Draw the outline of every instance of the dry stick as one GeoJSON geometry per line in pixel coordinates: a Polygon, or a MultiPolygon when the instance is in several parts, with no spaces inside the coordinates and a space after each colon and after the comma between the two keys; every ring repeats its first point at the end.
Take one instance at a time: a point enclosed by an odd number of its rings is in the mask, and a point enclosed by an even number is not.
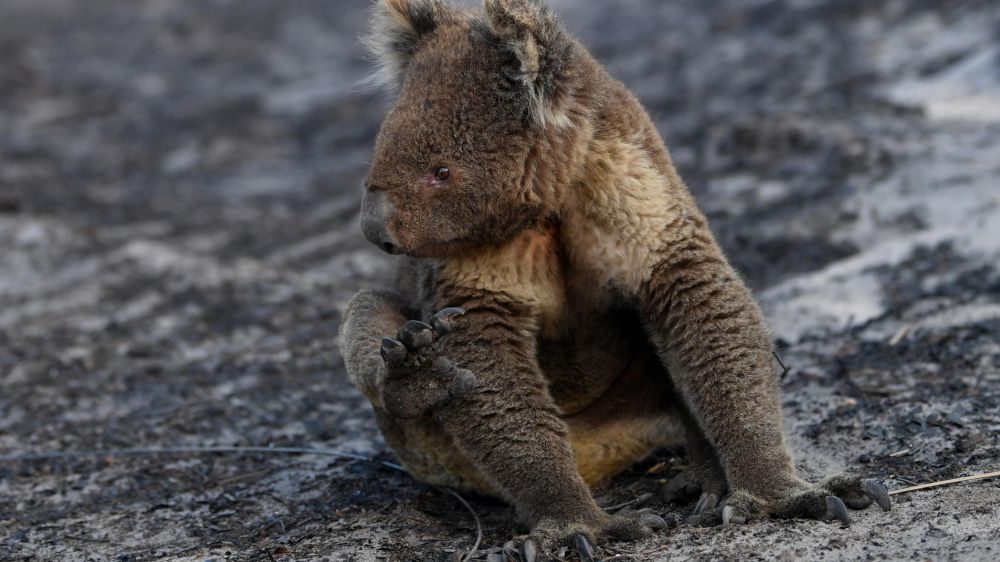
{"type": "Polygon", "coordinates": [[[895,490],[889,492],[890,495],[902,494],[919,490],[933,488],[962,482],[989,479],[990,478],[1000,477],[1000,471],[995,472],[986,473],[941,481],[923,484],[895,490]]]}
{"type": "Polygon", "coordinates": [[[628,501],[609,506],[603,507],[604,511],[613,512],[635,504],[640,504],[647,501],[653,497],[653,493],[645,493],[628,501]]]}
{"type": "MultiPolygon", "coordinates": [[[[282,447],[170,447],[166,448],[141,448],[77,451],[63,451],[6,455],[0,455],[0,462],[46,461],[64,459],[140,456],[179,454],[293,454],[327,456],[376,463],[398,471],[405,472],[404,468],[399,464],[378,460],[359,454],[327,449],[282,447]]],[[[463,558],[462,562],[468,562],[476,553],[483,539],[483,531],[480,518],[470,504],[458,493],[448,488],[435,486],[436,489],[446,492],[456,498],[473,517],[477,528],[477,538],[470,552],[463,558]]]]}
{"type": "Polygon", "coordinates": [[[454,496],[473,516],[477,527],[477,538],[471,550],[463,557],[462,562],[468,562],[476,553],[483,539],[483,532],[481,522],[478,515],[464,498],[456,492],[448,488],[441,487],[440,489],[445,491],[454,496]]]}

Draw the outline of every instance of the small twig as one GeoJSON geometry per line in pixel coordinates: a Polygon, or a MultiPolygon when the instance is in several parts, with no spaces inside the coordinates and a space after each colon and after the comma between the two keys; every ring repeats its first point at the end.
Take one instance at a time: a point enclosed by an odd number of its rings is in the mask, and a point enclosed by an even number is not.
{"type": "Polygon", "coordinates": [[[772,351],[773,355],[779,364],[782,368],[782,372],[780,376],[780,380],[784,380],[789,370],[787,366],[783,362],[776,351],[772,351]]]}
{"type": "MultiPolygon", "coordinates": [[[[165,447],[163,448],[137,448],[81,451],[61,451],[0,455],[0,462],[24,462],[90,458],[144,456],[184,454],[263,454],[288,455],[292,454],[326,456],[375,463],[402,472],[407,472],[401,465],[386,461],[381,461],[359,454],[327,449],[286,447],[165,447]]],[[[482,542],[483,530],[479,516],[469,503],[455,491],[445,487],[434,487],[455,497],[473,517],[477,527],[477,538],[470,552],[464,557],[462,562],[467,562],[474,556],[482,542]]]]}
{"type": "Polygon", "coordinates": [[[911,324],[905,324],[892,336],[888,342],[888,347],[894,347],[900,343],[909,333],[912,327],[911,324]]]}
{"type": "Polygon", "coordinates": [[[647,501],[653,497],[653,493],[644,493],[633,499],[617,504],[602,508],[609,512],[617,511],[635,504],[640,504],[647,501]]]}
{"type": "Polygon", "coordinates": [[[646,474],[656,474],[663,471],[667,466],[667,462],[659,462],[645,471],[646,474]]]}
{"type": "Polygon", "coordinates": [[[666,545],[662,545],[651,550],[643,551],[639,553],[645,557],[648,557],[649,555],[658,553],[668,549],[673,545],[667,543],[666,545]]]}
{"type": "Polygon", "coordinates": [[[970,481],[974,481],[1000,477],[1000,471],[975,475],[952,479],[918,485],[906,488],[889,491],[889,495],[893,495],[906,493],[924,489],[928,489],[957,483],[970,481]]]}
{"type": "Polygon", "coordinates": [[[477,528],[477,538],[470,552],[466,554],[462,561],[463,562],[469,562],[476,553],[482,541],[483,535],[483,531],[480,519],[478,515],[467,501],[463,497],[453,490],[441,487],[439,489],[444,491],[452,495],[473,515],[477,528]]]}
{"type": "Polygon", "coordinates": [[[228,478],[222,479],[215,483],[219,486],[227,486],[231,484],[241,482],[247,480],[259,480],[263,477],[268,476],[279,471],[287,470],[287,467],[274,467],[248,473],[239,474],[228,478]]]}

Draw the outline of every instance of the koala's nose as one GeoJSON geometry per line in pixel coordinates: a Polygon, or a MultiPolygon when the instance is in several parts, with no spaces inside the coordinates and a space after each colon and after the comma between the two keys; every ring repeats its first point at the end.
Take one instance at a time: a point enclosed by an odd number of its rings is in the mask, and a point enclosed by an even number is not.
{"type": "Polygon", "coordinates": [[[387,225],[394,212],[394,205],[384,191],[377,188],[367,187],[365,191],[362,203],[361,224],[364,237],[387,253],[394,254],[402,253],[398,243],[390,233],[387,225]]]}

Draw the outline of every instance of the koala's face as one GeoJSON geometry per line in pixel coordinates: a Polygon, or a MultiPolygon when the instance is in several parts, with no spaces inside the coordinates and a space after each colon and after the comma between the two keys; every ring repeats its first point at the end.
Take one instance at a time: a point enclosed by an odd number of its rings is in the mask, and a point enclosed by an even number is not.
{"type": "Polygon", "coordinates": [[[370,171],[366,180],[361,222],[366,237],[385,251],[421,257],[446,257],[477,247],[499,244],[535,224],[557,206],[550,195],[555,177],[562,175],[550,158],[553,140],[560,136],[546,128],[546,123],[566,123],[564,109],[572,98],[567,71],[575,46],[540,0],[485,0],[482,17],[461,11],[440,0],[381,0],[376,6],[368,42],[381,64],[381,82],[399,85],[400,93],[379,134],[370,171]]]}
{"type": "Polygon", "coordinates": [[[423,257],[442,257],[483,245],[499,243],[539,220],[544,207],[529,193],[524,168],[533,141],[532,130],[527,120],[528,102],[506,71],[517,61],[466,19],[438,25],[431,37],[424,37],[418,51],[408,60],[399,96],[381,128],[366,182],[361,224],[366,237],[385,251],[423,257]]]}

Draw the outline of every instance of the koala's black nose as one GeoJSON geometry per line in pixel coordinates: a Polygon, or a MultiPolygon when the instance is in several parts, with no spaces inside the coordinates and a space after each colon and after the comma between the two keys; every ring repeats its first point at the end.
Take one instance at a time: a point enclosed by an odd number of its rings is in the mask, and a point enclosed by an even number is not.
{"type": "Polygon", "coordinates": [[[395,211],[394,205],[384,191],[373,187],[367,187],[365,192],[362,204],[361,221],[362,230],[365,237],[371,242],[387,253],[394,254],[402,253],[398,243],[389,231],[388,224],[395,211]]]}

